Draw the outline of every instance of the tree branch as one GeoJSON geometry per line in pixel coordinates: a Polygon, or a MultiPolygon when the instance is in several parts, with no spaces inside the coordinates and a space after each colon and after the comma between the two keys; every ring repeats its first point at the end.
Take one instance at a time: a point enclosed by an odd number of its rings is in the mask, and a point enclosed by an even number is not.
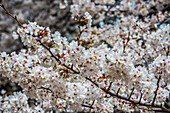
{"type": "Polygon", "coordinates": [[[37,89],[44,89],[50,91],[50,93],[54,92],[50,89],[42,86],[39,88],[37,89]]]}
{"type": "Polygon", "coordinates": [[[111,82],[107,90],[110,90],[111,86],[113,82],[111,82]]]}
{"type": "Polygon", "coordinates": [[[128,99],[130,100],[131,97],[133,93],[134,89],[134,86],[132,89],[132,93],[131,91],[130,95],[128,99]]]}
{"type": "Polygon", "coordinates": [[[155,101],[156,99],[157,93],[159,86],[159,84],[161,77],[160,75],[157,82],[157,87],[155,93],[152,103],[153,106],[155,101]]]}
{"type": "Polygon", "coordinates": [[[0,6],[4,9],[5,13],[11,17],[17,22],[20,27],[22,27],[22,25],[18,20],[16,16],[14,16],[10,13],[9,12],[5,7],[3,3],[1,3],[0,6]]]}
{"type": "Polygon", "coordinates": [[[120,99],[128,101],[135,105],[143,106],[155,108],[159,108],[163,110],[164,111],[169,111],[169,109],[167,109],[161,105],[155,104],[154,105],[149,103],[142,103],[140,102],[142,97],[142,93],[139,101],[135,101],[125,97],[115,94],[111,92],[104,88],[101,87],[100,88],[98,84],[91,79],[87,77],[84,78],[88,80],[91,82],[97,87],[99,88],[106,93],[114,97],[120,98],[120,99]]]}
{"type": "MultiPolygon", "coordinates": [[[[52,57],[57,61],[62,62],[59,60],[60,59],[56,57],[49,48],[45,45],[39,40],[37,40],[40,44],[41,45],[48,51],[50,52],[51,56],[52,57]]],[[[81,73],[75,70],[71,67],[68,66],[64,64],[62,64],[63,66],[72,71],[76,74],[80,74],[81,73]]]]}

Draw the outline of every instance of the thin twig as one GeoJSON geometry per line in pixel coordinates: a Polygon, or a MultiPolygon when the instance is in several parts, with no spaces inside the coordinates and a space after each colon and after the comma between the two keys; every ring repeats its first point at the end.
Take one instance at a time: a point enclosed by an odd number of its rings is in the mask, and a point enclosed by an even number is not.
{"type": "Polygon", "coordinates": [[[120,88],[119,88],[116,94],[118,97],[118,94],[120,90],[120,88]]]}
{"type": "Polygon", "coordinates": [[[92,107],[94,105],[95,99],[94,99],[91,105],[92,107]]]}
{"type": "Polygon", "coordinates": [[[54,92],[49,88],[47,88],[42,86],[39,88],[37,89],[44,89],[51,92],[48,93],[50,93],[54,92]]]}
{"type": "Polygon", "coordinates": [[[140,103],[143,95],[143,94],[142,92],[138,103],[140,103]]]}
{"type": "Polygon", "coordinates": [[[93,107],[88,105],[82,104],[83,107],[87,107],[93,109],[95,109],[93,107]]]}
{"type": "Polygon", "coordinates": [[[98,84],[91,79],[87,77],[84,77],[91,82],[97,87],[99,88],[106,93],[114,97],[120,98],[120,99],[128,101],[135,105],[143,106],[155,108],[159,108],[163,110],[164,111],[169,111],[169,109],[162,108],[164,107],[161,105],[155,104],[153,105],[149,103],[142,103],[140,102],[142,98],[142,94],[143,95],[141,92],[141,96],[139,101],[135,101],[130,99],[126,97],[121,96],[113,93],[104,88],[100,87],[99,86],[98,84]]]}
{"type": "Polygon", "coordinates": [[[158,27],[159,27],[164,23],[169,21],[170,20],[170,16],[167,16],[164,20],[159,23],[158,27]]]}
{"type": "Polygon", "coordinates": [[[101,43],[105,42],[103,43],[106,44],[109,48],[113,48],[114,47],[105,40],[100,40],[101,43]]]}
{"type": "MultiPolygon", "coordinates": [[[[50,52],[51,56],[52,57],[56,59],[54,60],[61,62],[59,59],[59,58],[56,57],[49,48],[45,45],[39,40],[37,40],[40,44],[41,45],[48,51],[50,52]]],[[[63,66],[72,71],[76,74],[80,74],[81,73],[75,70],[71,68],[73,67],[70,67],[64,64],[62,64],[63,66]]]]}
{"type": "Polygon", "coordinates": [[[78,45],[80,45],[80,41],[81,35],[82,34],[84,30],[81,30],[80,25],[80,23],[78,27],[79,29],[79,33],[77,38],[78,42],[78,45]]]}
{"type": "Polygon", "coordinates": [[[84,99],[81,105],[84,107],[87,107],[91,109],[95,109],[92,107],[95,101],[94,99],[91,105],[85,105],[84,103],[84,99]]]}
{"type": "Polygon", "coordinates": [[[111,82],[107,90],[110,90],[111,86],[113,82],[111,82]]]}
{"type": "MultiPolygon", "coordinates": [[[[129,36],[130,34],[130,33],[129,31],[127,42],[126,40],[126,44],[124,42],[123,46],[123,53],[125,53],[125,50],[127,45],[130,40],[129,36]]],[[[124,39],[123,43],[124,41],[125,41],[124,39]]]]}
{"type": "Polygon", "coordinates": [[[131,91],[130,95],[128,99],[130,100],[131,97],[133,93],[134,89],[134,86],[132,89],[132,93],[131,91]]]}
{"type": "Polygon", "coordinates": [[[170,50],[170,46],[168,46],[168,50],[166,52],[166,56],[168,57],[170,50]]]}
{"type": "Polygon", "coordinates": [[[10,16],[17,22],[20,27],[22,27],[22,25],[18,20],[16,16],[14,16],[10,13],[9,12],[5,7],[3,3],[0,4],[0,5],[4,10],[6,14],[10,16]]]}
{"type": "Polygon", "coordinates": [[[159,88],[159,84],[161,77],[160,75],[157,82],[157,87],[155,93],[152,103],[153,106],[155,101],[156,100],[157,92],[159,88]]]}

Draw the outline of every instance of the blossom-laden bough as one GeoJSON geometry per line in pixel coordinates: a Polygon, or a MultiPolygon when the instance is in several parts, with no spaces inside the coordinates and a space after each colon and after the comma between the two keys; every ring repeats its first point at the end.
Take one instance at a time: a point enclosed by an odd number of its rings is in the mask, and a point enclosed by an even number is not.
{"type": "MultiPolygon", "coordinates": [[[[87,112],[113,112],[116,105],[118,109],[128,112],[139,110],[142,112],[161,111],[169,112],[170,110],[165,106],[166,102],[166,98],[169,98],[169,82],[170,64],[169,49],[170,45],[169,40],[169,36],[170,26],[168,25],[161,29],[159,29],[154,32],[143,32],[148,30],[147,23],[137,22],[134,18],[132,29],[129,30],[128,33],[124,32],[124,35],[119,35],[121,31],[119,31],[120,24],[114,27],[108,25],[100,28],[92,28],[91,25],[92,19],[89,13],[86,11],[84,18],[88,20],[87,24],[84,26],[79,26],[80,34],[76,41],[68,42],[66,38],[61,36],[59,32],[52,34],[49,28],[40,26],[35,22],[28,22],[28,24],[20,24],[15,16],[14,18],[19,24],[17,31],[13,33],[14,38],[19,38],[28,49],[22,49],[18,55],[14,52],[10,54],[3,52],[0,55],[0,72],[6,77],[19,84],[23,89],[26,95],[31,98],[41,102],[42,106],[38,109],[42,112],[50,108],[57,111],[74,112],[82,111],[87,112]],[[96,37],[94,46],[88,48],[83,46],[83,41],[90,37],[96,37]],[[111,48],[108,48],[108,43],[97,44],[107,36],[110,43],[111,48]],[[140,36],[131,35],[137,32],[141,32],[140,36]],[[143,44],[139,44],[141,40],[143,44]]],[[[2,103],[6,100],[7,97],[3,97],[3,102],[1,100],[1,110],[6,109],[6,104],[2,103]]],[[[16,104],[11,107],[17,107],[21,104],[16,104]]],[[[23,94],[17,93],[22,96],[23,94]]],[[[8,11],[7,14],[11,14],[8,11]]]]}

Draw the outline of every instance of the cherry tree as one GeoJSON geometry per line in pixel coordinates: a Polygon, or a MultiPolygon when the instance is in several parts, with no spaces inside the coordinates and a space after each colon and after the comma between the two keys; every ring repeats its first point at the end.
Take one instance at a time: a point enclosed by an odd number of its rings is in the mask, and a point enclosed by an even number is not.
{"type": "Polygon", "coordinates": [[[35,22],[30,22],[22,24],[19,20],[8,11],[2,3],[1,6],[7,14],[13,18],[18,24],[17,30],[13,32],[13,38],[22,42],[26,49],[21,49],[19,53],[13,52],[9,54],[5,52],[0,52],[0,72],[4,77],[8,77],[11,81],[19,84],[23,88],[22,92],[15,92],[14,95],[7,96],[4,91],[4,95],[0,97],[0,111],[5,112],[63,112],[115,112],[115,108],[125,112],[137,111],[150,113],[155,111],[170,112],[170,107],[168,101],[169,97],[170,83],[170,28],[168,21],[170,17],[168,9],[170,6],[169,0],[164,1],[160,0],[155,1],[137,0],[73,0],[70,2],[64,0],[59,3],[61,10],[64,8],[69,7],[72,15],[72,19],[78,24],[74,27],[77,32],[69,37],[63,37],[59,31],[52,33],[49,27],[44,27],[39,25],[35,22]],[[27,103],[28,98],[34,99],[38,102],[32,107],[30,107],[28,101],[27,103]]]}

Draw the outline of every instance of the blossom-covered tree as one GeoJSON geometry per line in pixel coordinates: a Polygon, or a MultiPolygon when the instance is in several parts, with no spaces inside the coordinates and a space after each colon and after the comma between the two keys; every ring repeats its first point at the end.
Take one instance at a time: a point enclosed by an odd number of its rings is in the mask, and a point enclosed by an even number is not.
{"type": "Polygon", "coordinates": [[[13,38],[22,42],[26,49],[21,49],[19,53],[13,52],[9,54],[5,52],[0,52],[0,72],[3,76],[8,77],[11,81],[19,84],[23,90],[12,95],[8,96],[4,93],[2,97],[0,97],[0,110],[4,112],[53,112],[51,111],[60,112],[113,112],[117,109],[127,112],[137,111],[150,113],[155,111],[170,112],[170,107],[167,101],[169,99],[170,81],[170,25],[167,23],[170,17],[168,9],[170,6],[169,0],[89,0],[72,0],[70,3],[69,0],[62,0],[59,4],[61,9],[69,7],[72,15],[72,19],[78,24],[74,27],[77,32],[69,35],[68,37],[64,37],[57,31],[52,33],[49,27],[44,27],[39,25],[35,22],[30,22],[21,24],[17,17],[10,14],[2,3],[1,6],[7,14],[13,18],[18,24],[17,30],[13,32],[13,38]],[[35,99],[36,101],[35,105],[30,107],[28,101],[27,103],[28,98],[35,99]]]}

